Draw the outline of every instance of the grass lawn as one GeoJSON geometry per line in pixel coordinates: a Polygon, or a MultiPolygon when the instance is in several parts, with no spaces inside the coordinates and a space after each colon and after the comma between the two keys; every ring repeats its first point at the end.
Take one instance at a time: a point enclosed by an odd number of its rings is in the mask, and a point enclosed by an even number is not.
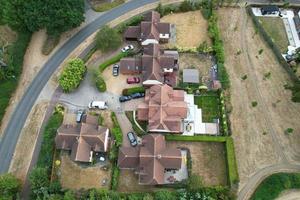
{"type": "Polygon", "coordinates": [[[286,51],[289,44],[283,21],[282,19],[273,17],[259,17],[259,21],[260,21],[265,30],[274,42],[279,48],[282,51],[280,52],[284,52],[286,51]]]}
{"type": "MultiPolygon", "coordinates": [[[[145,135],[145,132],[144,132],[138,128],[134,121],[133,116],[133,111],[125,111],[125,113],[130,122],[131,122],[132,126],[132,127],[134,131],[138,136],[142,136],[145,135]]],[[[139,121],[138,122],[143,129],[143,130],[147,130],[147,122],[143,122],[139,121]]]]}
{"type": "MultiPolygon", "coordinates": [[[[125,0],[114,0],[113,2],[109,2],[109,1],[98,4],[96,2],[95,5],[93,5],[93,9],[98,12],[103,12],[109,10],[122,4],[125,3],[125,0]]],[[[93,0],[92,3],[93,4],[93,0]]]]}
{"type": "Polygon", "coordinates": [[[198,105],[198,107],[202,109],[202,114],[203,122],[213,122],[213,119],[219,118],[220,116],[220,114],[219,99],[217,95],[209,95],[205,96],[195,96],[194,99],[196,105],[198,105]]]}

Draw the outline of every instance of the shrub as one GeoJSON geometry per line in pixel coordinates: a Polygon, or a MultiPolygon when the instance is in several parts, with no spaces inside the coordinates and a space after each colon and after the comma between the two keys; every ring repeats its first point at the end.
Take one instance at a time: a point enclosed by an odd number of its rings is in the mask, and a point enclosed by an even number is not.
{"type": "Polygon", "coordinates": [[[116,144],[118,147],[122,144],[123,138],[123,136],[122,131],[119,125],[118,121],[114,112],[111,113],[111,118],[113,122],[113,126],[114,125],[111,131],[112,134],[116,142],[116,144]]]}
{"type": "Polygon", "coordinates": [[[52,115],[48,121],[46,126],[42,133],[43,138],[42,139],[42,144],[37,163],[37,167],[41,167],[47,169],[48,174],[50,174],[51,170],[54,148],[54,139],[56,135],[57,131],[63,120],[63,114],[59,112],[57,112],[52,115]]]}
{"type": "Polygon", "coordinates": [[[294,131],[295,130],[291,128],[287,128],[285,131],[285,133],[289,135],[293,133],[294,131]]]}
{"type": "Polygon", "coordinates": [[[229,76],[227,72],[223,63],[217,63],[218,69],[218,78],[222,85],[223,90],[224,89],[228,89],[230,86],[230,81],[229,76]]]}
{"type": "Polygon", "coordinates": [[[145,88],[142,86],[138,87],[135,87],[124,89],[123,88],[122,95],[130,95],[136,93],[140,92],[138,93],[143,93],[145,92],[145,88]]]}
{"type": "Polygon", "coordinates": [[[245,80],[247,79],[247,75],[243,75],[245,76],[241,76],[243,77],[240,79],[245,80]]]}
{"type": "Polygon", "coordinates": [[[170,191],[166,190],[159,190],[155,192],[154,196],[154,200],[171,200],[176,199],[176,198],[175,194],[170,191]]]}
{"type": "Polygon", "coordinates": [[[255,101],[254,101],[251,103],[252,107],[255,107],[259,104],[255,101]]]}
{"type": "Polygon", "coordinates": [[[77,58],[69,61],[67,65],[61,74],[58,81],[60,86],[63,90],[65,92],[70,92],[77,88],[80,84],[80,83],[83,79],[86,69],[84,62],[81,59],[77,58]]]}
{"type": "Polygon", "coordinates": [[[118,30],[108,27],[110,26],[105,25],[99,30],[95,38],[96,46],[96,48],[101,50],[103,52],[107,52],[113,50],[115,50],[121,45],[122,41],[121,35],[116,31],[118,30]]]}
{"type": "Polygon", "coordinates": [[[103,63],[99,65],[99,69],[101,73],[102,72],[109,66],[120,61],[123,57],[125,57],[129,55],[128,53],[120,53],[115,56],[107,60],[103,63]]]}
{"type": "Polygon", "coordinates": [[[117,190],[118,186],[119,177],[120,173],[120,170],[117,165],[114,165],[113,169],[112,170],[112,174],[111,185],[111,189],[113,190],[117,190]]]}
{"type": "Polygon", "coordinates": [[[104,80],[100,74],[99,74],[96,79],[95,84],[96,84],[96,88],[97,88],[99,92],[105,92],[106,90],[106,84],[104,80]]]}
{"type": "Polygon", "coordinates": [[[48,191],[48,188],[50,184],[49,177],[48,173],[46,168],[38,168],[40,167],[33,169],[30,174],[29,179],[30,184],[32,193],[32,195],[37,198],[33,198],[35,199],[43,199],[44,194],[48,191]]]}
{"type": "Polygon", "coordinates": [[[13,199],[17,199],[18,192],[20,191],[21,187],[21,181],[11,174],[1,174],[0,177],[0,199],[6,200],[13,199]]]}
{"type": "Polygon", "coordinates": [[[272,200],[277,198],[282,191],[290,189],[296,189],[300,188],[300,174],[298,173],[278,173],[270,176],[265,179],[258,187],[254,193],[251,198],[251,200],[272,200]]]}

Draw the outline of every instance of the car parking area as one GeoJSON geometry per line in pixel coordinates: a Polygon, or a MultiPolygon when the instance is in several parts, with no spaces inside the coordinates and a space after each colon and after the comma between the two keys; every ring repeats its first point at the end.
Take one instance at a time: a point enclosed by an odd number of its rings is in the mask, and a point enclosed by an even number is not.
{"type": "Polygon", "coordinates": [[[127,83],[126,79],[130,77],[139,77],[141,80],[141,75],[124,75],[119,73],[119,75],[117,76],[113,76],[112,71],[113,65],[110,66],[104,70],[102,74],[103,78],[105,81],[107,89],[107,91],[109,91],[112,93],[120,95],[122,94],[123,89],[128,88],[142,86],[142,83],[134,84],[127,84],[127,83]]]}

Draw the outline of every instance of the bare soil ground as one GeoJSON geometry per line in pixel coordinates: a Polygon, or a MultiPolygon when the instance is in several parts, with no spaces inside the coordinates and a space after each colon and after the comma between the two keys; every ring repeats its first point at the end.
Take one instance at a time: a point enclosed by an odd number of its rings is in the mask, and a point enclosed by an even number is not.
{"type": "Polygon", "coordinates": [[[202,42],[206,41],[210,44],[210,38],[209,38],[206,30],[207,30],[208,25],[207,21],[202,15],[200,11],[189,11],[191,12],[179,13],[171,14],[163,17],[161,20],[163,22],[168,22],[172,24],[175,24],[176,30],[176,45],[180,47],[186,47],[190,48],[194,47],[198,47],[202,42]]]}
{"type": "Polygon", "coordinates": [[[30,164],[31,158],[34,150],[36,139],[36,138],[41,127],[41,123],[39,123],[40,119],[44,118],[46,112],[45,112],[48,105],[48,103],[38,103],[33,109],[30,114],[22,131],[16,147],[16,149],[12,160],[9,171],[10,172],[12,173],[24,183],[26,178],[27,171],[30,164]]]}
{"type": "Polygon", "coordinates": [[[140,185],[138,183],[138,175],[134,174],[134,171],[130,170],[121,170],[120,174],[119,179],[118,191],[121,192],[147,192],[155,190],[156,189],[152,186],[140,185]]]}
{"type": "Polygon", "coordinates": [[[210,58],[206,56],[197,54],[195,53],[180,53],[180,70],[188,68],[194,68],[199,70],[200,78],[200,79],[203,82],[209,78],[209,69],[211,68],[212,64],[212,62],[210,58]]]}
{"type": "Polygon", "coordinates": [[[277,200],[299,200],[300,198],[300,191],[298,190],[288,190],[283,192],[282,192],[278,198],[275,199],[277,200]]]}
{"type": "Polygon", "coordinates": [[[245,10],[232,8],[218,9],[219,24],[225,47],[225,66],[229,74],[231,82],[231,101],[233,109],[230,115],[232,134],[234,140],[240,178],[240,189],[244,185],[248,178],[259,169],[279,162],[279,156],[283,150],[285,156],[288,160],[300,162],[300,152],[299,148],[300,140],[300,125],[299,121],[300,111],[300,104],[296,104],[290,101],[291,93],[283,88],[283,84],[290,83],[289,77],[283,68],[277,61],[272,51],[258,34],[256,33],[251,19],[247,16],[247,22],[244,28],[242,21],[245,10]],[[294,134],[288,136],[283,133],[289,127],[294,128],[294,134]],[[252,101],[257,101],[258,106],[254,108],[250,105],[252,101]],[[264,80],[264,74],[271,72],[270,78],[264,80]],[[241,77],[245,75],[249,76],[246,80],[242,81],[241,77]],[[243,52],[239,55],[235,54],[239,49],[243,52]],[[258,55],[259,49],[263,49],[263,53],[258,55]]]}
{"type": "Polygon", "coordinates": [[[227,185],[227,176],[226,159],[225,148],[223,143],[203,142],[188,142],[168,141],[166,146],[174,148],[181,147],[187,148],[190,150],[192,161],[192,173],[198,175],[203,178],[203,181],[206,186],[227,185]]]}
{"type": "Polygon", "coordinates": [[[103,121],[103,126],[104,126],[110,129],[113,128],[113,123],[111,117],[111,111],[107,110],[104,110],[100,112],[101,117],[102,115],[103,121]]]}
{"type": "Polygon", "coordinates": [[[111,176],[111,170],[105,171],[103,170],[98,166],[83,167],[79,165],[72,161],[67,153],[63,152],[61,158],[60,177],[61,183],[63,188],[78,190],[82,188],[86,189],[93,188],[100,188],[109,189],[111,176]],[[109,180],[105,186],[102,186],[102,180],[104,180],[105,179],[109,180]]]}

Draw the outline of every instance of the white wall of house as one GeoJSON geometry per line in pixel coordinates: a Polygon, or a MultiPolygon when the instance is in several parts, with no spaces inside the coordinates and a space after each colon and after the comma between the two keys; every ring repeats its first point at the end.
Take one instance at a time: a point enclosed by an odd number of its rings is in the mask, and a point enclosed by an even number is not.
{"type": "Polygon", "coordinates": [[[143,85],[155,85],[162,84],[162,82],[155,80],[147,80],[143,82],[143,85]]]}
{"type": "Polygon", "coordinates": [[[108,152],[107,151],[109,140],[109,129],[107,129],[105,133],[105,137],[104,148],[104,152],[108,152]]]}
{"type": "Polygon", "coordinates": [[[159,42],[157,40],[153,39],[147,39],[141,43],[143,44],[141,45],[145,46],[149,44],[158,44],[159,42]]]}

